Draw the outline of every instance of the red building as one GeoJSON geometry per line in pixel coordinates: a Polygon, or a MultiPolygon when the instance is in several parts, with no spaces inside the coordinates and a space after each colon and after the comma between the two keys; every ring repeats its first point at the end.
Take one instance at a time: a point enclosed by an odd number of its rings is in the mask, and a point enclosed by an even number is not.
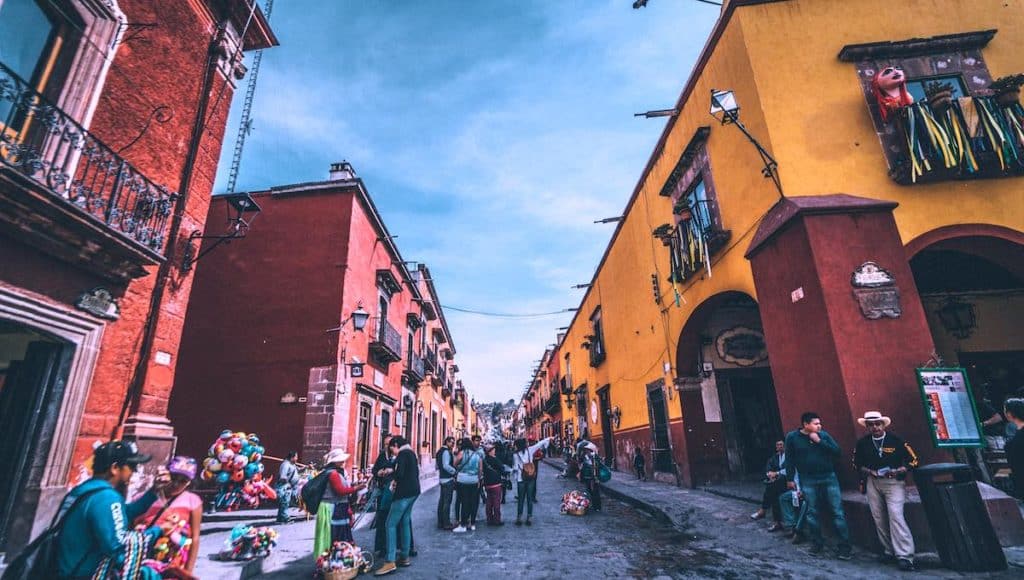
{"type": "Polygon", "coordinates": [[[69,483],[88,473],[86,462],[95,441],[134,436],[145,450],[164,460],[174,449],[174,430],[166,416],[180,334],[193,279],[180,269],[189,233],[203,229],[234,84],[245,74],[241,52],[277,44],[260,10],[242,0],[217,0],[157,3],[138,0],[11,0],[0,3],[0,224],[0,465],[5,466],[0,488],[0,552],[16,552],[50,517],[69,483]]]}
{"type": "MultiPolygon", "coordinates": [[[[454,349],[426,268],[409,270],[365,187],[347,162],[333,164],[328,181],[281,186],[249,194],[263,208],[250,235],[241,243],[220,246],[206,256],[196,277],[169,414],[179,428],[180,450],[203,457],[211,439],[224,428],[258,432],[269,456],[279,457],[291,450],[299,450],[304,461],[320,461],[329,448],[342,447],[353,453],[354,466],[367,467],[378,453],[381,433],[401,433],[436,447],[440,436],[450,429],[450,416],[437,404],[450,398],[454,349]],[[357,329],[360,315],[369,316],[364,329],[357,329]],[[420,387],[441,391],[436,400],[420,387]]],[[[229,213],[229,203],[215,201],[210,208],[209,227],[213,232],[229,213]]]]}

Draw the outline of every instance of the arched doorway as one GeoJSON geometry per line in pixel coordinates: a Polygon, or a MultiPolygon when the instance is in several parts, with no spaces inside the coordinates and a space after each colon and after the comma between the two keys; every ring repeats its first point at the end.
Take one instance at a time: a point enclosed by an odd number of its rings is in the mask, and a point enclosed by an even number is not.
{"type": "Polygon", "coordinates": [[[679,374],[680,403],[683,412],[691,479],[694,485],[726,480],[763,479],[763,466],[774,449],[774,442],[783,436],[776,393],[773,382],[757,303],[749,295],[739,292],[725,292],[705,301],[693,313],[682,331],[677,350],[677,370],[679,374]]]}
{"type": "MultiPolygon", "coordinates": [[[[909,246],[911,267],[937,353],[945,365],[965,368],[976,398],[982,421],[1001,409],[1005,398],[1024,392],[1024,234],[1007,230],[981,229],[975,225],[958,228],[947,228],[935,234],[923,236],[909,246]]],[[[1001,465],[998,441],[992,441],[994,448],[983,453],[990,467],[980,472],[987,481],[1001,465]]],[[[986,436],[995,437],[1003,436],[1005,424],[993,424],[984,428],[986,436]]]]}
{"type": "Polygon", "coordinates": [[[74,347],[69,343],[17,322],[0,318],[0,462],[5,474],[0,480],[0,552],[3,550],[16,519],[16,507],[34,504],[30,498],[23,497],[27,490],[39,490],[42,478],[42,467],[46,465],[69,375],[74,347]]]}

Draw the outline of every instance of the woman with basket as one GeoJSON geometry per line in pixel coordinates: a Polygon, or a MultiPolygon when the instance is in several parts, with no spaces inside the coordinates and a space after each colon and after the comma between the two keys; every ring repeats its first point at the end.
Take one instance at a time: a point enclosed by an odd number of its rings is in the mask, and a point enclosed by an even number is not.
{"type": "Polygon", "coordinates": [[[345,473],[345,464],[351,456],[342,449],[334,449],[325,456],[325,469],[327,481],[317,512],[314,545],[314,554],[318,555],[330,549],[335,541],[354,542],[351,529],[352,515],[349,497],[366,487],[365,483],[351,485],[345,473]]]}

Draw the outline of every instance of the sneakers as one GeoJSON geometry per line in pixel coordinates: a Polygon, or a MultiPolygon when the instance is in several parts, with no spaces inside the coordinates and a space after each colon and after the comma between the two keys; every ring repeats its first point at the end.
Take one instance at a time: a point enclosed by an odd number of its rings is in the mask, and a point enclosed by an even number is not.
{"type": "Polygon", "coordinates": [[[898,561],[898,568],[902,571],[912,572],[916,570],[913,560],[906,558],[900,558],[898,561]]]}
{"type": "Polygon", "coordinates": [[[778,522],[774,522],[769,526],[767,530],[771,532],[781,531],[783,528],[782,524],[778,522]]]}
{"type": "Polygon", "coordinates": [[[404,558],[397,560],[396,564],[400,567],[408,567],[412,565],[412,561],[407,558],[404,558]]]}
{"type": "Polygon", "coordinates": [[[841,560],[852,560],[852,548],[848,545],[841,545],[838,549],[837,557],[841,560]]]}
{"type": "Polygon", "coordinates": [[[467,528],[461,525],[460,525],[451,530],[455,533],[463,533],[467,532],[467,528]]]}
{"type": "Polygon", "coordinates": [[[475,524],[471,524],[469,527],[470,532],[471,531],[475,531],[476,529],[476,528],[475,524]]]}
{"type": "Polygon", "coordinates": [[[375,571],[374,576],[383,576],[391,573],[397,570],[397,565],[393,562],[385,562],[382,566],[375,571]]]}
{"type": "Polygon", "coordinates": [[[530,526],[532,526],[532,523],[531,518],[528,517],[525,522],[525,525],[530,526]]]}
{"type": "Polygon", "coordinates": [[[749,516],[751,519],[756,520],[763,519],[765,516],[765,511],[764,509],[760,509],[749,516]]]}

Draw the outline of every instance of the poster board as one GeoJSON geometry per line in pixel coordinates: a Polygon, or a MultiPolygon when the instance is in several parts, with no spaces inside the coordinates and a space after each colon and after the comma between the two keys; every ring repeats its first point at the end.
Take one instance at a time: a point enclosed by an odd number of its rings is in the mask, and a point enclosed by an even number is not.
{"type": "Polygon", "coordinates": [[[939,448],[977,448],[985,446],[985,440],[977,412],[976,405],[965,371],[961,368],[917,368],[916,373],[927,423],[930,429],[935,446],[939,448]]]}

